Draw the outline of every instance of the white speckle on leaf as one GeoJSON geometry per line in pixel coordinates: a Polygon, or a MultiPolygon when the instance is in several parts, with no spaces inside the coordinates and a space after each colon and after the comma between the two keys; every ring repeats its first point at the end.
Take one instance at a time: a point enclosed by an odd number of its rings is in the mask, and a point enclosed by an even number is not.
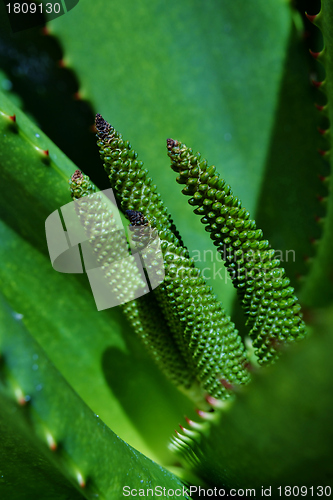
{"type": "Polygon", "coordinates": [[[22,314],[15,312],[13,312],[13,315],[14,319],[18,320],[22,320],[24,316],[22,314]]]}

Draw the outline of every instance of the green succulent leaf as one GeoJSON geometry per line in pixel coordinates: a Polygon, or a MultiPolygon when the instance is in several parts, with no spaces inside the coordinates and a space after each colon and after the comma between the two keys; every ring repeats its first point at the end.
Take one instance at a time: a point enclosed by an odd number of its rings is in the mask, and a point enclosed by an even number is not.
{"type": "MultiPolygon", "coordinates": [[[[326,180],[328,187],[328,194],[325,199],[327,207],[327,215],[323,221],[323,236],[318,245],[317,257],[314,262],[308,279],[305,283],[302,295],[302,299],[307,306],[313,306],[317,307],[327,305],[333,302],[333,288],[332,284],[333,276],[333,262],[332,258],[333,244],[332,230],[333,218],[333,179],[331,174],[326,180]]],[[[323,105],[322,113],[326,114],[331,125],[333,118],[333,71],[332,73],[333,59],[332,24],[333,16],[333,5],[331,0],[323,0],[321,10],[314,18],[314,22],[320,29],[322,33],[324,41],[324,46],[321,52],[317,54],[318,60],[323,64],[326,75],[320,88],[326,97],[326,101],[323,105]]],[[[330,164],[332,171],[332,135],[327,120],[324,129],[326,142],[323,151],[326,159],[330,164]]]]}
{"type": "MultiPolygon", "coordinates": [[[[109,429],[86,405],[67,383],[23,325],[20,315],[11,311],[1,297],[0,310],[0,333],[1,371],[0,394],[1,448],[0,464],[1,476],[0,486],[2,498],[20,499],[39,496],[47,499],[85,498],[90,499],[97,498],[110,499],[122,497],[124,486],[133,487],[139,483],[143,488],[161,486],[183,491],[183,484],[169,472],[157,465],[125,443],[109,429]]],[[[166,498],[173,498],[173,494],[168,494],[166,498]]]]}

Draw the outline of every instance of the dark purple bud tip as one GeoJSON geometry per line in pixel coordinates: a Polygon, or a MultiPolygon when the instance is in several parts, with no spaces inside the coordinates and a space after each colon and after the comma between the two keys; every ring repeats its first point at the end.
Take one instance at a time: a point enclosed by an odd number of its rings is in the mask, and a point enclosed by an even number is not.
{"type": "Polygon", "coordinates": [[[126,214],[130,221],[131,225],[135,226],[139,226],[147,224],[147,221],[143,214],[140,212],[132,210],[126,210],[126,214]]]}
{"type": "Polygon", "coordinates": [[[76,170],[72,176],[71,178],[72,182],[78,182],[76,181],[81,180],[83,179],[83,175],[81,171],[80,170],[76,170]]]}
{"type": "Polygon", "coordinates": [[[95,119],[95,123],[98,135],[102,138],[100,139],[105,139],[108,135],[111,129],[111,125],[105,120],[104,119],[101,115],[97,113],[95,119]]]}
{"type": "Polygon", "coordinates": [[[170,138],[168,138],[167,141],[167,148],[170,152],[174,147],[177,147],[179,145],[178,141],[174,140],[170,138]]]}

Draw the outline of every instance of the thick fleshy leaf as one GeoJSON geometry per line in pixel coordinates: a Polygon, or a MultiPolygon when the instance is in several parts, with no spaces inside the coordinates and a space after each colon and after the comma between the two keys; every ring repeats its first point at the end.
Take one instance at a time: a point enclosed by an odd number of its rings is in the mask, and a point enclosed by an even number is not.
{"type": "MultiPolygon", "coordinates": [[[[129,446],[117,436],[95,415],[66,382],[46,356],[44,352],[23,326],[20,316],[9,309],[1,296],[0,309],[0,346],[1,358],[0,401],[1,443],[0,466],[1,474],[0,489],[2,498],[20,499],[24,498],[73,499],[85,498],[90,499],[98,498],[113,499],[122,497],[124,485],[133,488],[164,487],[168,490],[172,488],[183,490],[183,485],[177,478],[129,446]]],[[[171,491],[166,498],[173,498],[171,491]]]]}
{"type": "MultiPolygon", "coordinates": [[[[324,228],[323,237],[318,243],[318,252],[308,279],[305,284],[303,294],[304,303],[309,306],[317,306],[330,304],[333,300],[333,261],[332,257],[333,247],[333,235],[332,231],[333,223],[333,175],[326,179],[328,187],[328,194],[323,201],[327,207],[327,215],[322,223],[324,228]]],[[[330,0],[323,0],[320,14],[315,22],[320,29],[322,33],[324,41],[324,53],[319,56],[319,61],[323,63],[326,74],[324,84],[322,87],[327,99],[326,107],[323,111],[328,117],[331,124],[333,119],[333,50],[332,33],[333,11],[333,2],[330,0]]],[[[326,159],[330,164],[332,172],[332,134],[328,129],[325,136],[326,139],[324,149],[326,151],[326,159]]]]}

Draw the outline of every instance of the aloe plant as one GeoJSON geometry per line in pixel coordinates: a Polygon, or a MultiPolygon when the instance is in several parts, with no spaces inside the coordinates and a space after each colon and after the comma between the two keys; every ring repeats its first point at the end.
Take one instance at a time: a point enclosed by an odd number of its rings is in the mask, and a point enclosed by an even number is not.
{"type": "MultiPolygon", "coordinates": [[[[0,497],[6,499],[122,498],[129,495],[195,498],[199,486],[217,497],[224,489],[244,497],[247,488],[258,497],[270,496],[330,496],[332,485],[332,369],[330,355],[332,344],[332,203],[330,170],[332,79],[332,0],[322,0],[322,5],[256,0],[252,2],[150,2],[148,7],[127,0],[111,7],[100,1],[80,3],[68,13],[40,27],[12,34],[2,4],[0,20],[1,83],[0,108],[1,221],[0,394],[1,445],[0,464],[0,497]],[[85,274],[62,274],[52,269],[45,236],[45,219],[65,204],[76,203],[97,257],[105,268],[107,264],[96,243],[96,224],[111,225],[108,208],[97,203],[93,219],[78,199],[112,186],[120,208],[140,230],[158,231],[166,278],[154,291],[114,308],[98,312],[85,274]],[[190,201],[180,194],[179,183],[190,201]]],[[[120,278],[109,275],[109,285],[115,287],[120,278]]],[[[130,288],[139,281],[130,273],[130,288]]]]}

